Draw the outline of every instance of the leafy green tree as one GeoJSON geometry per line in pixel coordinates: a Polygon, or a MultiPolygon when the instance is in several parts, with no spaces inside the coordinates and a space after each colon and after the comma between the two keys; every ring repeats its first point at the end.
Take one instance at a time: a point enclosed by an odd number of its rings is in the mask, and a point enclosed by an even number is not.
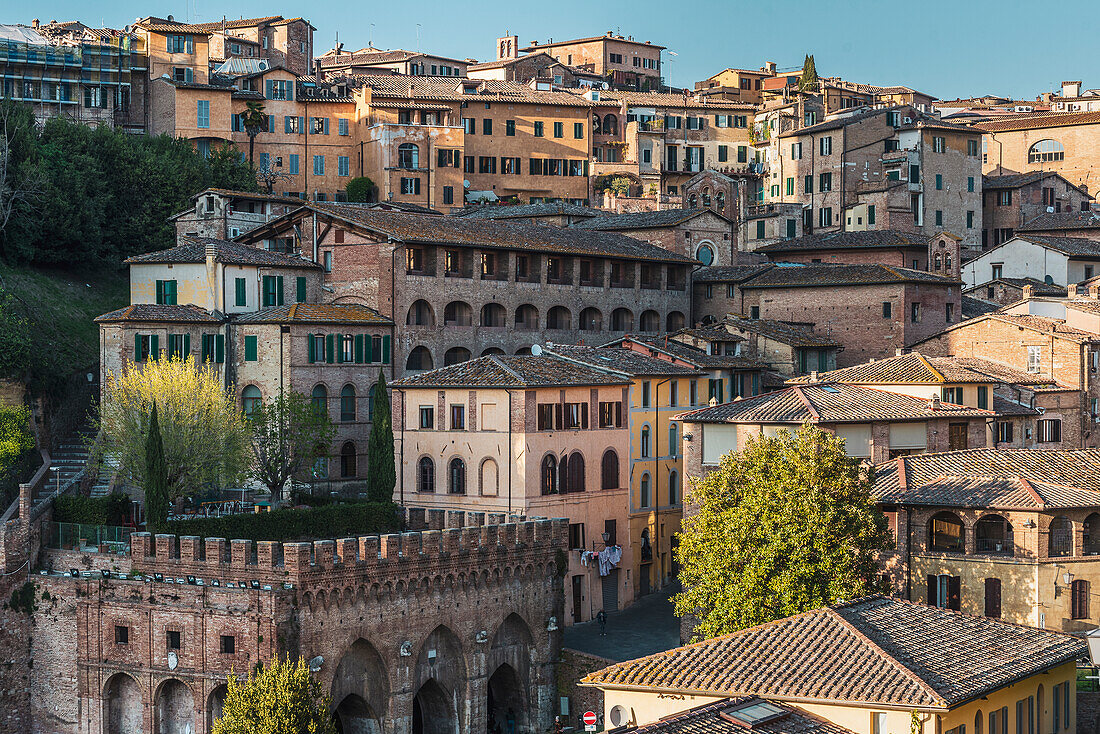
{"type": "Polygon", "coordinates": [[[818,83],[818,77],[813,54],[805,55],[804,65],[799,82],[799,91],[805,91],[811,89],[818,83]]]}
{"type": "Polygon", "coordinates": [[[336,729],[329,711],[331,702],[323,692],[320,682],[314,677],[301,657],[294,663],[276,656],[269,664],[257,666],[244,680],[233,674],[228,677],[226,697],[221,718],[215,721],[212,728],[212,734],[336,734],[336,729]]]}
{"type": "Polygon", "coordinates": [[[32,359],[31,342],[31,332],[27,319],[18,307],[16,300],[10,293],[6,294],[0,293],[0,376],[20,378],[24,378],[31,368],[32,359]]]}
{"type": "Polygon", "coordinates": [[[158,530],[167,524],[169,505],[168,488],[168,472],[165,460],[164,449],[157,412],[157,404],[154,400],[150,414],[145,450],[145,488],[146,522],[148,526],[158,530]]]}
{"type": "Polygon", "coordinates": [[[698,621],[696,639],[712,637],[877,591],[875,550],[885,546],[885,521],[872,500],[867,472],[846,455],[841,438],[806,424],[795,433],[781,431],[778,436],[751,439],[742,451],[724,456],[719,468],[693,484],[688,500],[699,512],[685,519],[676,553],[684,590],[674,598],[677,615],[693,615],[698,621]]]}
{"type": "Polygon", "coordinates": [[[245,111],[241,113],[240,120],[249,139],[249,148],[248,161],[250,166],[254,165],[254,141],[259,132],[267,127],[268,116],[264,112],[265,107],[261,102],[253,101],[247,101],[245,111]]]}
{"type": "Polygon", "coordinates": [[[347,198],[349,202],[362,203],[370,202],[375,186],[371,179],[364,176],[351,179],[346,187],[347,198]]]}
{"type": "Polygon", "coordinates": [[[253,407],[248,414],[252,449],[254,457],[251,473],[252,477],[266,486],[274,498],[281,498],[287,482],[293,478],[301,476],[321,457],[327,455],[331,443],[335,435],[335,428],[327,412],[316,410],[308,397],[299,392],[283,392],[270,401],[253,407]]]}
{"type": "Polygon", "coordinates": [[[130,364],[119,377],[109,376],[103,390],[103,399],[99,408],[98,424],[104,440],[94,446],[93,459],[99,461],[109,456],[117,459],[122,471],[134,485],[148,487],[146,458],[149,416],[155,401],[167,473],[167,496],[171,502],[211,487],[237,485],[246,478],[251,458],[248,428],[234,397],[225,390],[216,371],[206,366],[197,367],[192,357],[182,360],[162,356],[137,365],[130,364]]]}
{"type": "Polygon", "coordinates": [[[391,409],[384,374],[380,371],[379,378],[374,387],[374,405],[372,426],[368,444],[368,499],[373,502],[385,502],[392,501],[396,478],[391,409]]]}
{"type": "Polygon", "coordinates": [[[0,405],[0,475],[22,458],[26,453],[34,448],[34,440],[29,428],[30,414],[28,409],[23,406],[10,406],[0,405]]]}

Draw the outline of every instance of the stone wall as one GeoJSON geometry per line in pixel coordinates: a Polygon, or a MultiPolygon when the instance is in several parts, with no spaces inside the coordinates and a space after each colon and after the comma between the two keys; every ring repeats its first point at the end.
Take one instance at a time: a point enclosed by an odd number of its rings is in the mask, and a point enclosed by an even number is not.
{"type": "MultiPolygon", "coordinates": [[[[615,661],[568,648],[563,648],[560,661],[557,668],[557,691],[559,698],[568,698],[569,702],[568,714],[561,716],[561,722],[564,727],[573,727],[578,731],[583,730],[584,725],[581,717],[586,710],[596,712],[599,717],[603,717],[604,705],[604,695],[601,689],[577,685],[579,681],[588,674],[612,665],[615,661]]],[[[559,701],[555,701],[555,715],[561,715],[562,709],[559,701]]]]}

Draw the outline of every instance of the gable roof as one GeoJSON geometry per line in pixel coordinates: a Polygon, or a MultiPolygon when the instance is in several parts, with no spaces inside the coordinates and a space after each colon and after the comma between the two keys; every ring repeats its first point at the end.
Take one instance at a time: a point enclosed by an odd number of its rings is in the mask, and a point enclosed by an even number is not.
{"type": "Polygon", "coordinates": [[[1100,123],[1100,112],[1046,112],[1046,113],[1022,115],[1009,115],[996,120],[981,122],[975,125],[975,129],[985,132],[998,132],[1069,126],[1100,123]]]}
{"type": "Polygon", "coordinates": [[[1017,233],[1025,233],[1033,231],[1073,230],[1092,229],[1100,229],[1100,216],[1092,210],[1081,212],[1062,212],[1044,213],[1016,229],[1017,233]]]}
{"type": "Polygon", "coordinates": [[[390,384],[396,387],[477,387],[497,389],[597,385],[626,385],[630,382],[625,375],[616,374],[545,355],[491,355],[413,375],[408,375],[390,384]]]}
{"type": "Polygon", "coordinates": [[[601,216],[601,211],[587,207],[563,202],[544,203],[521,205],[484,205],[466,208],[451,215],[457,217],[475,219],[504,219],[538,217],[546,217],[562,215],[593,217],[601,216]]]}
{"type": "MultiPolygon", "coordinates": [[[[1052,171],[1030,171],[1026,172],[995,176],[991,175],[984,175],[982,181],[982,189],[1002,189],[1017,188],[1044,180],[1051,177],[1060,178],[1074,188],[1079,188],[1056,172],[1052,171]]],[[[1088,191],[1082,191],[1086,196],[1088,191]]]]}
{"type": "Polygon", "coordinates": [[[776,266],[771,263],[763,263],[759,264],[723,266],[707,266],[696,269],[693,279],[695,283],[739,283],[745,281],[762,272],[776,266]]]}
{"type": "Polygon", "coordinates": [[[355,87],[368,87],[371,91],[371,105],[378,106],[392,105],[394,98],[406,103],[418,100],[471,101],[481,101],[555,105],[586,108],[619,106],[615,101],[592,101],[580,95],[564,91],[552,91],[536,90],[524,84],[512,81],[449,76],[443,77],[396,75],[353,75],[348,78],[349,85],[355,87]],[[472,87],[475,91],[465,92],[466,87],[472,87]]]}
{"type": "Polygon", "coordinates": [[[978,316],[998,310],[1001,306],[995,303],[991,303],[965,294],[961,295],[961,306],[962,316],[964,320],[974,318],[978,316]]]}
{"type": "Polygon", "coordinates": [[[139,322],[221,323],[225,319],[198,306],[190,304],[176,305],[154,304],[132,304],[99,316],[93,320],[98,323],[139,322]]]}
{"type": "Polygon", "coordinates": [[[1021,289],[1026,286],[1033,287],[1035,295],[1042,296],[1063,297],[1067,296],[1067,287],[1054,284],[1048,284],[1038,279],[1029,277],[1023,278],[1001,277],[986,282],[963,290],[963,294],[974,292],[995,283],[1000,283],[1021,289]]]}
{"type": "Polygon", "coordinates": [[[798,252],[837,249],[861,249],[896,248],[900,247],[926,249],[930,240],[929,236],[892,230],[869,230],[854,232],[844,231],[810,235],[777,242],[757,248],[758,252],[770,253],[777,252],[798,252]]]}
{"type": "Polygon", "coordinates": [[[227,30],[265,25],[283,20],[282,16],[277,15],[255,18],[228,20],[205,23],[185,23],[152,16],[137,21],[134,25],[148,31],[159,32],[202,33],[207,34],[219,31],[223,28],[227,30]]]}
{"type": "Polygon", "coordinates": [[[1000,311],[996,311],[948,326],[938,333],[917,342],[910,346],[917,348],[920,344],[937,339],[943,334],[960,329],[971,328],[985,320],[996,320],[1028,330],[1082,343],[1100,341],[1100,335],[1066,325],[1064,320],[1026,314],[1011,314],[1000,311]]]}
{"type": "Polygon", "coordinates": [[[653,722],[639,726],[625,726],[612,730],[616,734],[745,734],[746,726],[722,713],[748,707],[769,704],[785,710],[786,714],[779,714],[777,718],[752,725],[750,730],[767,734],[852,734],[851,730],[797,708],[782,705],[757,696],[742,696],[709,703],[663,717],[653,722]]]}
{"type": "Polygon", "coordinates": [[[393,321],[371,308],[358,304],[330,304],[297,303],[288,305],[277,306],[237,316],[234,320],[238,323],[272,323],[285,324],[289,323],[310,324],[314,323],[376,325],[393,325],[393,321]]]}
{"type": "Polygon", "coordinates": [[[609,666],[583,677],[581,685],[604,688],[721,696],[759,695],[778,700],[791,699],[806,702],[891,705],[930,710],[947,710],[1023,679],[1074,660],[1085,652],[1085,642],[1068,634],[1032,628],[882,596],[872,596],[789,617],[650,656],[609,666]]]}
{"type": "MultiPolygon", "coordinates": [[[[1082,237],[1068,237],[1062,236],[1040,235],[1029,233],[1015,235],[1014,239],[1019,239],[1051,249],[1072,257],[1081,257],[1091,259],[1100,259],[1100,242],[1082,237]]],[[[1011,240],[999,246],[1004,248],[1011,240]]]]}
{"type": "Polygon", "coordinates": [[[709,213],[728,222],[728,218],[709,209],[668,209],[659,211],[612,214],[604,214],[585,221],[574,223],[574,227],[604,231],[675,227],[702,215],[709,213]]]}
{"type": "Polygon", "coordinates": [[[753,276],[741,284],[741,288],[779,288],[833,286],[849,286],[912,283],[931,285],[956,286],[960,283],[958,279],[914,269],[876,264],[782,264],[753,276]]]}
{"type": "Polygon", "coordinates": [[[1038,509],[1081,507],[1100,507],[1100,449],[1055,450],[979,448],[952,452],[910,455],[876,465],[873,494],[878,501],[903,504],[1001,509],[1038,509]]]}
{"type": "MultiPolygon", "coordinates": [[[[738,356],[719,354],[710,354],[689,344],[670,338],[677,334],[691,331],[684,329],[664,337],[629,335],[601,346],[619,345],[628,340],[643,345],[656,352],[665,354],[671,357],[694,364],[697,368],[706,369],[720,368],[746,370],[765,370],[768,366],[755,360],[750,356],[738,356]]],[[[745,341],[740,335],[727,334],[726,341],[745,341]]]]}
{"type": "Polygon", "coordinates": [[[840,343],[828,337],[816,334],[809,328],[781,321],[765,319],[750,319],[735,315],[728,314],[720,325],[724,323],[740,330],[749,332],[794,347],[815,347],[834,348],[839,347],[840,343]]]}
{"type": "MultiPolygon", "coordinates": [[[[927,357],[916,351],[904,354],[822,373],[818,376],[820,380],[860,384],[986,384],[1002,382],[1012,384],[1049,384],[1048,380],[1041,379],[1036,375],[997,366],[984,360],[949,357],[927,357]]],[[[805,376],[787,381],[793,384],[807,383],[810,378],[805,376]]]]}
{"type": "Polygon", "coordinates": [[[993,418],[996,412],[941,402],[934,410],[928,400],[872,388],[837,382],[818,382],[795,385],[776,391],[680,414],[677,419],[689,422],[716,423],[769,423],[800,424],[863,423],[873,421],[900,421],[974,417],[993,418]]]}
{"type": "Polygon", "coordinates": [[[321,265],[296,256],[291,256],[250,246],[237,242],[208,238],[186,238],[182,244],[169,249],[130,257],[123,262],[128,264],[171,263],[205,263],[208,245],[215,248],[215,262],[226,264],[313,269],[320,269],[321,265]]]}

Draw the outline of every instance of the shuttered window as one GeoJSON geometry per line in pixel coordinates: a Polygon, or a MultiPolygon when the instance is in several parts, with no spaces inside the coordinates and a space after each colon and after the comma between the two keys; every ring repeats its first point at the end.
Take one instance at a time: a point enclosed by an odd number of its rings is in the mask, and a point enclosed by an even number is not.
{"type": "Polygon", "coordinates": [[[258,361],[258,337],[253,335],[254,336],[245,336],[244,344],[245,346],[245,361],[258,361]]]}
{"type": "Polygon", "coordinates": [[[177,305],[177,280],[156,280],[156,303],[162,305],[177,305]]]}
{"type": "Polygon", "coordinates": [[[224,335],[220,334],[203,334],[201,341],[201,359],[202,363],[224,363],[224,335]]]}
{"type": "Polygon", "coordinates": [[[235,278],[235,306],[242,307],[247,306],[246,281],[246,278],[235,278]]]}
{"type": "Polygon", "coordinates": [[[1089,601],[1088,596],[1089,588],[1089,584],[1087,580],[1079,579],[1073,581],[1071,585],[1071,613],[1073,619],[1087,619],[1089,616],[1089,601]]]}
{"type": "Polygon", "coordinates": [[[985,591],[984,610],[985,616],[993,618],[1001,618],[1001,580],[998,578],[985,578],[985,591]]]}
{"type": "Polygon", "coordinates": [[[263,307],[279,306],[284,304],[284,299],[283,276],[269,276],[265,275],[262,280],[263,288],[263,307]]]}
{"type": "Polygon", "coordinates": [[[303,275],[296,278],[296,302],[303,303],[307,301],[307,288],[306,279],[303,275]]]}

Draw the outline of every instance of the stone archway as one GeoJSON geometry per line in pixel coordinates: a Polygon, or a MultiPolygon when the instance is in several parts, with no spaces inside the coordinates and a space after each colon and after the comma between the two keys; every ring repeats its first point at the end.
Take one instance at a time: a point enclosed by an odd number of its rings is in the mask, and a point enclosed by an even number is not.
{"type": "Polygon", "coordinates": [[[532,715],[530,702],[537,700],[537,692],[532,688],[534,637],[529,626],[518,614],[512,613],[506,617],[495,632],[486,659],[486,671],[490,672],[486,694],[486,722],[493,732],[504,734],[533,734],[537,729],[537,721],[532,715]]]}
{"type": "Polygon", "coordinates": [[[413,708],[413,734],[455,734],[462,730],[467,706],[468,685],[466,663],[462,646],[454,632],[444,625],[439,625],[427,636],[420,646],[414,671],[413,686],[417,691],[413,708]]]}
{"type": "Polygon", "coordinates": [[[386,668],[376,648],[364,639],[360,638],[353,643],[338,663],[332,686],[332,700],[337,704],[333,714],[338,730],[346,734],[379,734],[386,711],[389,694],[389,683],[386,668]]]}
{"type": "Polygon", "coordinates": [[[212,729],[214,722],[222,716],[228,688],[226,684],[220,684],[209,694],[207,705],[207,727],[208,731],[212,729]]]}
{"type": "Polygon", "coordinates": [[[526,693],[517,673],[511,666],[505,663],[498,666],[489,679],[487,689],[486,719],[488,730],[496,734],[528,734],[534,730],[529,724],[530,719],[526,693]]]}
{"type": "Polygon", "coordinates": [[[109,678],[104,688],[103,705],[103,731],[107,734],[143,734],[143,717],[144,707],[139,686],[132,677],[124,673],[119,673],[109,678]]]}
{"type": "Polygon", "coordinates": [[[453,700],[436,680],[430,679],[421,686],[413,700],[412,734],[455,734],[459,731],[456,707],[457,701],[453,700]]]}
{"type": "Polygon", "coordinates": [[[177,679],[168,679],[161,684],[156,693],[154,713],[155,717],[155,734],[194,734],[194,701],[192,692],[189,686],[177,679]]]}

